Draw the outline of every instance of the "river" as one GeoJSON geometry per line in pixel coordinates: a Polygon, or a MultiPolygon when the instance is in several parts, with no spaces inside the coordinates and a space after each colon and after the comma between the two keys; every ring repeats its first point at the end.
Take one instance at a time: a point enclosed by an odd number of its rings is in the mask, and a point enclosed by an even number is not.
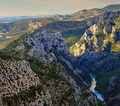
{"type": "Polygon", "coordinates": [[[101,94],[100,94],[96,91],[95,90],[96,85],[97,81],[95,80],[95,76],[93,74],[89,73],[89,71],[83,66],[81,67],[90,75],[92,82],[91,83],[91,87],[88,89],[97,96],[97,98],[101,100],[102,101],[104,101],[104,99],[101,94]]]}

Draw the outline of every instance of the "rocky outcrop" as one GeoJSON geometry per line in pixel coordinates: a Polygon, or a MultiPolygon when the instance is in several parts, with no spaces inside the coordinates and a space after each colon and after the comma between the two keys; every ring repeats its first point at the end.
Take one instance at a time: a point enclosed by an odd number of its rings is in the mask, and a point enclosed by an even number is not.
{"type": "Polygon", "coordinates": [[[114,29],[110,23],[106,23],[104,27],[103,32],[106,36],[107,35],[111,33],[112,33],[112,32],[114,29]],[[113,29],[112,30],[112,28],[113,28],[113,29]]]}
{"type": "Polygon", "coordinates": [[[108,98],[111,104],[111,105],[118,106],[120,105],[119,98],[120,100],[120,90],[119,92],[120,82],[119,83],[118,78],[114,76],[112,76],[109,81],[108,90],[108,92],[109,98],[108,98]]]}
{"type": "Polygon", "coordinates": [[[74,54],[76,56],[78,56],[84,53],[86,49],[87,50],[88,48],[89,51],[93,51],[97,48],[101,46],[103,43],[103,41],[96,36],[96,33],[104,29],[104,27],[105,23],[101,23],[99,24],[95,24],[88,29],[86,30],[84,34],[76,44],[71,47],[70,48],[70,52],[74,54]]]}
{"type": "Polygon", "coordinates": [[[114,90],[117,83],[117,78],[114,76],[110,78],[108,89],[108,92],[112,92],[114,90]]]}
{"type": "Polygon", "coordinates": [[[0,95],[0,102],[3,96],[4,97],[9,97],[13,96],[13,95],[18,93],[24,90],[30,89],[29,88],[30,86],[39,84],[40,82],[39,78],[36,75],[31,69],[29,64],[28,62],[24,60],[20,61],[10,60],[4,60],[0,58],[0,92],[1,90],[0,95]]]}
{"type": "Polygon", "coordinates": [[[102,30],[103,30],[103,29],[105,25],[105,23],[98,23],[100,24],[95,24],[91,26],[90,27],[90,28],[86,30],[84,34],[81,38],[81,40],[83,40],[87,41],[88,40],[94,35],[98,32],[102,30]]]}
{"type": "Polygon", "coordinates": [[[113,30],[114,29],[112,32],[110,36],[110,42],[115,43],[120,40],[119,36],[118,31],[117,32],[113,26],[113,30]]]}
{"type": "Polygon", "coordinates": [[[37,59],[41,60],[45,62],[50,62],[48,63],[52,62],[52,61],[57,59],[55,55],[55,53],[60,54],[60,53],[66,55],[66,57],[69,57],[71,61],[76,61],[74,57],[69,51],[67,47],[67,45],[65,41],[62,37],[61,33],[60,32],[54,33],[50,33],[46,31],[42,32],[44,33],[40,33],[34,36],[29,36],[25,38],[24,39],[19,48],[21,50],[23,50],[27,48],[26,46],[29,46],[30,48],[27,53],[27,55],[28,55],[37,59]]]}
{"type": "Polygon", "coordinates": [[[88,81],[89,77],[87,74],[82,71],[81,70],[78,63],[76,58],[70,53],[67,47],[67,45],[60,32],[54,33],[52,33],[45,31],[42,33],[40,33],[34,36],[29,36],[25,37],[20,45],[21,45],[20,48],[18,45],[17,49],[19,47],[19,50],[23,50],[21,51],[25,52],[24,49],[24,48],[30,47],[29,48],[27,51],[27,55],[31,57],[33,57],[40,60],[41,61],[46,63],[50,63],[54,61],[60,61],[63,66],[67,68],[68,72],[69,73],[73,73],[71,74],[75,77],[76,76],[79,78],[76,80],[80,79],[82,84],[80,84],[81,88],[85,88],[87,85],[87,88],[90,84],[88,83],[91,81],[88,81]],[[79,74],[74,73],[74,70],[79,70],[79,74]],[[22,47],[23,49],[21,49],[22,47]],[[81,78],[82,76],[82,80],[81,78]]]}
{"type": "Polygon", "coordinates": [[[36,29],[43,26],[42,23],[39,22],[39,20],[37,21],[30,20],[29,27],[29,29],[36,29]]]}
{"type": "MultiPolygon", "coordinates": [[[[5,59],[0,58],[0,71],[1,69],[0,76],[0,99],[0,103],[3,103],[3,106],[16,105],[26,106],[25,105],[31,106],[40,105],[40,106],[49,105],[51,106],[55,104],[56,106],[60,104],[59,103],[63,105],[65,104],[69,105],[70,102],[67,101],[67,98],[74,100],[77,105],[90,105],[90,103],[95,104],[93,105],[98,105],[96,98],[96,97],[87,90],[83,91],[76,83],[74,79],[69,75],[68,75],[63,66],[62,66],[58,63],[55,64],[57,69],[56,72],[57,77],[54,79],[55,78],[47,79],[45,81],[45,76],[43,74],[40,78],[36,73],[34,73],[30,66],[28,62],[24,60],[21,60],[17,61],[12,58],[10,60],[8,59],[5,60],[5,59]],[[44,79],[44,82],[41,81],[44,79]],[[42,91],[40,90],[42,87],[42,91]],[[65,103],[62,102],[64,101],[65,103]],[[38,88],[39,86],[39,90],[38,88]]],[[[48,69],[46,67],[46,69],[45,70],[44,68],[40,70],[44,71],[48,69]]],[[[52,62],[50,65],[53,65],[52,62]]],[[[49,65],[47,66],[48,68],[49,66],[49,65]]],[[[51,70],[50,70],[48,71],[53,71],[51,70]]],[[[47,77],[49,77],[48,74],[47,77]]]]}
{"type": "Polygon", "coordinates": [[[113,51],[112,47],[111,47],[113,43],[117,43],[115,42],[119,41],[119,34],[116,27],[115,28],[115,24],[107,22],[103,22],[101,23],[95,24],[90,27],[90,28],[85,31],[84,35],[80,38],[78,42],[77,42],[72,46],[70,47],[70,51],[73,55],[74,53],[74,56],[78,56],[84,54],[86,50],[90,51],[94,51],[94,52],[98,51],[102,51],[107,52],[113,51]]]}

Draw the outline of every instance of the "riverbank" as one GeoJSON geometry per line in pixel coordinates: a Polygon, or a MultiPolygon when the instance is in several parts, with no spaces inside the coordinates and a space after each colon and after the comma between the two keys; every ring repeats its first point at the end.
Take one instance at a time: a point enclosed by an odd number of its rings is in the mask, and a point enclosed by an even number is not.
{"type": "Polygon", "coordinates": [[[99,94],[96,90],[95,92],[95,88],[97,85],[96,86],[97,81],[94,79],[96,78],[92,73],[88,73],[90,72],[83,66],[81,67],[90,75],[92,82],[91,83],[91,87],[88,89],[97,96],[97,98],[101,100],[102,101],[104,101],[104,99],[101,94],[99,94]]]}

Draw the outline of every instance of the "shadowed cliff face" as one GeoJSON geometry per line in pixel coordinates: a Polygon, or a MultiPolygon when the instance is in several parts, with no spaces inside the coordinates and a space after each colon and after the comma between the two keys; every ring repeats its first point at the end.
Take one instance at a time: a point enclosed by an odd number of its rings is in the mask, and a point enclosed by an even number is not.
{"type": "Polygon", "coordinates": [[[71,47],[70,48],[70,52],[76,56],[77,56],[78,61],[88,69],[89,71],[90,72],[96,75],[97,81],[97,85],[96,90],[100,92],[104,95],[108,105],[113,104],[111,105],[119,106],[119,95],[120,91],[118,88],[120,83],[119,79],[119,75],[120,71],[119,72],[120,66],[119,62],[120,60],[120,52],[119,54],[120,48],[119,50],[120,44],[120,22],[119,17],[111,22],[104,22],[95,24],[91,26],[85,32],[78,42],[76,43],[71,47]],[[117,77],[116,78],[115,82],[111,80],[115,77],[117,77]],[[111,89],[111,93],[109,90],[111,89]],[[114,90],[112,90],[113,87],[114,90]]]}

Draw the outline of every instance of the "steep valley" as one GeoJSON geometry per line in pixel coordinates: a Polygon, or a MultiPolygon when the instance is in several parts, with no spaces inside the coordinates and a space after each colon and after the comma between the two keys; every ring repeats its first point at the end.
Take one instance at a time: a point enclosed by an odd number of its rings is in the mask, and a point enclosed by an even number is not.
{"type": "Polygon", "coordinates": [[[88,10],[85,9],[72,14],[63,16],[61,15],[55,15],[51,17],[14,21],[16,22],[0,23],[0,88],[0,106],[120,106],[120,10],[120,5],[111,5],[105,7],[101,9],[96,8],[88,10]]]}
{"type": "Polygon", "coordinates": [[[120,18],[116,18],[116,19],[110,22],[109,21],[107,22],[98,23],[91,26],[87,29],[83,35],[79,40],[79,41],[74,44],[74,45],[70,47],[70,52],[76,56],[79,62],[87,68],[89,72],[94,74],[96,77],[97,81],[97,85],[96,90],[103,94],[108,105],[109,106],[119,106],[120,104],[119,99],[120,101],[119,93],[120,95],[120,89],[119,91],[120,84],[119,80],[120,72],[120,62],[119,64],[120,58],[120,54],[119,50],[120,44],[119,46],[120,26],[120,18]]]}
{"type": "Polygon", "coordinates": [[[84,106],[89,105],[97,105],[102,104],[103,106],[106,104],[95,98],[97,97],[88,90],[90,86],[91,81],[89,75],[79,67],[79,65],[75,57],[71,54],[67,48],[65,41],[62,37],[61,33],[50,33],[46,31],[45,32],[34,35],[29,33],[27,33],[22,36],[16,41],[13,42],[3,50],[2,51],[4,52],[0,52],[0,59],[1,65],[0,69],[1,71],[0,75],[1,77],[0,81],[1,81],[0,95],[1,103],[4,105],[12,106],[15,105],[26,105],[30,106],[39,105],[48,105],[52,106],[53,105],[57,106],[66,105],[80,105],[84,106]]]}

